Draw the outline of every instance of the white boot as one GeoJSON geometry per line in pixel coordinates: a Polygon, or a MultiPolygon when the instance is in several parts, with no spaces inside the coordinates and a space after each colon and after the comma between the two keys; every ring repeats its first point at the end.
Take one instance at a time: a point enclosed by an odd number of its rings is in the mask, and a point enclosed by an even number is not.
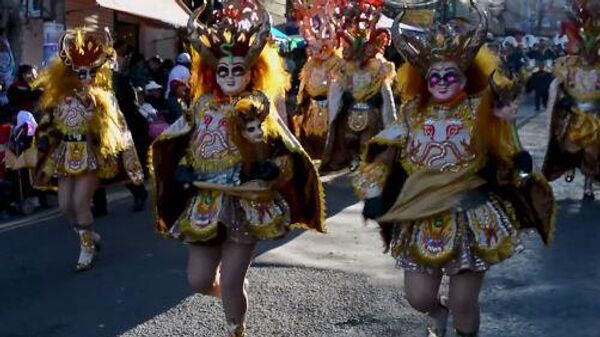
{"type": "Polygon", "coordinates": [[[90,269],[93,265],[96,256],[100,246],[100,235],[92,230],[92,226],[87,227],[81,226],[74,226],[75,229],[79,236],[80,242],[80,253],[78,261],[76,267],[76,271],[86,271],[90,269]]]}

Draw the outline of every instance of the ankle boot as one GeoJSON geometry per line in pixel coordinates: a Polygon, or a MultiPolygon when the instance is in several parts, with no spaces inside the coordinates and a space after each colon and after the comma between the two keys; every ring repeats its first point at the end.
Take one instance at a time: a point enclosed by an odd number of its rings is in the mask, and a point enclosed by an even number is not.
{"type": "Polygon", "coordinates": [[[449,314],[449,311],[445,305],[440,300],[440,306],[442,311],[439,316],[440,317],[435,318],[428,315],[428,323],[426,331],[428,337],[445,337],[446,333],[449,314]]]}
{"type": "Polygon", "coordinates": [[[455,331],[457,337],[476,337],[478,336],[478,332],[466,333],[462,332],[457,329],[455,331]]]}
{"type": "Polygon", "coordinates": [[[230,320],[229,319],[227,323],[228,337],[244,337],[245,335],[245,316],[242,316],[235,319],[230,320]]]}
{"type": "Polygon", "coordinates": [[[80,253],[78,261],[76,267],[76,271],[87,271],[92,267],[96,257],[97,253],[100,248],[100,238],[99,234],[93,231],[91,226],[85,226],[75,225],[74,228],[79,237],[80,243],[80,253]]]}

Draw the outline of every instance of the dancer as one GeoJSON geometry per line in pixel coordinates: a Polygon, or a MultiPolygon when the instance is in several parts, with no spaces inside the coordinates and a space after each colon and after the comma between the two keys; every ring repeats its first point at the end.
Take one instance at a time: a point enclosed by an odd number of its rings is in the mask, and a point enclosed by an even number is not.
{"type": "Polygon", "coordinates": [[[215,21],[210,27],[197,21],[205,8],[204,3],[192,13],[188,26],[189,39],[194,49],[192,72],[193,109],[189,110],[154,142],[151,151],[152,185],[154,189],[157,230],[164,235],[181,240],[188,245],[188,282],[199,293],[221,297],[230,336],[243,336],[248,303],[245,279],[257,241],[283,237],[291,226],[324,231],[323,193],[316,170],[307,155],[271,107],[274,99],[281,96],[289,78],[274,46],[268,45],[271,25],[269,14],[258,1],[228,0],[214,13],[215,21]]]}
{"type": "Polygon", "coordinates": [[[82,272],[91,268],[100,245],[100,235],[93,229],[93,218],[90,208],[92,198],[101,181],[127,179],[136,184],[143,184],[143,172],[129,131],[112,92],[112,74],[111,63],[116,59],[109,30],[102,34],[87,31],[82,28],[66,31],[61,39],[59,56],[44,71],[35,84],[43,89],[40,105],[43,115],[36,137],[39,156],[35,172],[35,185],[40,189],[58,187],[58,200],[60,209],[79,236],[81,252],[75,269],[82,272]]]}
{"type": "Polygon", "coordinates": [[[308,60],[302,69],[300,75],[300,86],[298,94],[298,110],[294,119],[295,133],[309,154],[314,159],[321,159],[324,149],[329,126],[329,116],[327,108],[327,96],[333,74],[338,73],[342,63],[342,59],[338,54],[339,43],[338,32],[340,28],[340,21],[335,15],[335,11],[339,9],[333,0],[295,0],[294,5],[295,13],[301,28],[300,30],[308,45],[307,50],[308,60]]]}
{"type": "Polygon", "coordinates": [[[551,188],[540,174],[532,173],[530,157],[519,149],[511,120],[517,114],[513,84],[500,74],[493,74],[498,62],[488,50],[481,49],[487,30],[487,20],[483,10],[472,1],[471,7],[479,20],[474,22],[459,18],[445,19],[441,10],[404,10],[403,4],[390,1],[387,5],[398,14],[392,27],[394,45],[409,62],[398,70],[398,89],[403,103],[398,122],[372,139],[355,183],[356,190],[365,203],[363,215],[379,222],[386,249],[390,250],[399,267],[405,269],[405,289],[408,302],[417,310],[428,314],[430,321],[426,331],[429,337],[445,336],[448,316],[452,313],[457,336],[477,336],[479,325],[479,294],[486,271],[493,265],[506,259],[521,249],[517,230],[534,226],[539,230],[545,243],[549,243],[553,224],[554,201],[551,188]],[[450,288],[447,304],[439,300],[439,288],[443,275],[450,277],[450,288]]]}
{"type": "Polygon", "coordinates": [[[550,140],[543,167],[544,174],[550,180],[557,179],[565,174],[568,182],[573,181],[576,169],[580,170],[585,177],[583,199],[587,201],[595,199],[593,187],[593,182],[600,183],[600,82],[598,78],[600,71],[600,5],[596,2],[580,0],[572,0],[571,5],[579,29],[569,30],[568,33],[573,54],[556,60],[554,70],[555,79],[550,88],[550,97],[548,105],[552,109],[552,116],[550,140]]]}
{"type": "Polygon", "coordinates": [[[391,125],[396,120],[396,110],[391,87],[395,72],[394,65],[384,59],[382,54],[390,39],[389,30],[375,28],[381,16],[383,0],[359,0],[340,5],[339,18],[342,22],[339,33],[342,43],[344,62],[338,73],[334,74],[328,95],[328,106],[330,121],[330,127],[322,163],[320,170],[323,174],[349,167],[353,170],[358,167],[359,155],[364,149],[368,141],[383,128],[391,125]]]}

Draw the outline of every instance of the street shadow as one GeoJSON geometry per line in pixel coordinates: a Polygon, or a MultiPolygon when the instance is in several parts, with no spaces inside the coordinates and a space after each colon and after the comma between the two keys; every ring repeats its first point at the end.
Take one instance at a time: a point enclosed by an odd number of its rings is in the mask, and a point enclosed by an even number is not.
{"type": "MultiPolygon", "coordinates": [[[[0,337],[110,337],[117,336],[162,313],[166,312],[193,294],[187,283],[186,276],[187,253],[185,245],[175,241],[163,239],[154,232],[150,212],[134,213],[130,212],[131,200],[127,199],[111,203],[109,216],[97,221],[97,229],[103,236],[104,245],[94,269],[84,273],[76,273],[73,268],[78,254],[77,240],[74,233],[60,218],[6,232],[0,238],[0,337]]],[[[356,202],[347,178],[341,178],[335,182],[326,184],[328,216],[333,216],[356,202]]],[[[261,243],[256,251],[258,255],[285,244],[301,235],[302,231],[295,231],[282,240],[261,243]]]]}
{"type": "MultiPolygon", "coordinates": [[[[341,212],[346,208],[358,202],[358,200],[354,193],[349,176],[346,175],[329,182],[323,183],[326,200],[326,217],[328,218],[332,217],[341,212]]],[[[269,251],[282,246],[292,241],[306,231],[303,230],[295,229],[283,238],[278,240],[261,241],[258,245],[255,252],[255,258],[269,251]]]]}
{"type": "Polygon", "coordinates": [[[487,278],[483,299],[483,309],[492,325],[501,325],[505,328],[486,332],[486,336],[496,337],[524,336],[557,337],[576,334],[581,337],[597,336],[600,326],[597,315],[600,310],[600,247],[600,220],[600,201],[585,203],[577,200],[564,200],[559,203],[554,241],[550,247],[543,247],[537,235],[531,234],[523,237],[526,250],[492,269],[487,278]]]}

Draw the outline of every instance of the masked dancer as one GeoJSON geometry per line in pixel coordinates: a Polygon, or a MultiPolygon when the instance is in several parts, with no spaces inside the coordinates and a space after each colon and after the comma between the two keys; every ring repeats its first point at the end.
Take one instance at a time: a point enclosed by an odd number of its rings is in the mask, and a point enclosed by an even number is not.
{"type": "Polygon", "coordinates": [[[308,60],[302,69],[300,75],[300,85],[297,102],[299,103],[298,111],[295,117],[295,134],[309,154],[314,159],[320,159],[323,153],[329,126],[329,116],[327,108],[327,96],[332,78],[332,75],[338,73],[343,60],[338,54],[339,43],[338,34],[340,22],[335,13],[338,9],[335,0],[296,0],[294,4],[295,13],[300,25],[302,35],[307,42],[307,48],[308,60]]]}
{"type": "Polygon", "coordinates": [[[100,183],[118,180],[128,180],[136,184],[143,184],[143,171],[122,114],[112,91],[112,65],[115,60],[115,54],[109,32],[99,33],[78,28],[66,32],[60,41],[59,57],[50,64],[34,84],[43,89],[40,105],[43,115],[36,137],[36,141],[39,153],[38,162],[34,173],[36,186],[40,189],[57,187],[59,207],[80,238],[80,254],[75,270],[83,271],[91,268],[100,245],[100,235],[93,229],[93,218],[90,207],[93,196],[100,183]]]}
{"type": "Polygon", "coordinates": [[[358,0],[341,5],[340,18],[342,24],[339,32],[343,51],[344,64],[334,76],[328,95],[328,103],[330,127],[322,164],[320,170],[324,174],[346,168],[357,169],[359,160],[359,155],[370,139],[385,127],[390,126],[397,116],[391,87],[395,73],[394,65],[384,59],[382,53],[390,40],[389,30],[376,27],[381,16],[383,0],[358,0]]]}
{"type": "Polygon", "coordinates": [[[600,5],[597,1],[571,0],[572,10],[578,29],[569,29],[566,34],[569,36],[571,55],[556,60],[554,68],[555,79],[550,88],[550,97],[548,106],[552,111],[552,119],[549,145],[543,167],[544,174],[550,180],[554,180],[566,174],[566,181],[572,182],[577,168],[585,175],[583,196],[583,200],[594,200],[593,182],[600,183],[600,19],[600,5]]]}
{"type": "Polygon", "coordinates": [[[398,122],[372,139],[355,183],[356,191],[365,202],[363,215],[379,222],[386,249],[390,250],[398,266],[405,271],[405,289],[407,300],[413,308],[428,315],[427,337],[445,337],[448,315],[452,313],[457,336],[477,336],[479,328],[479,294],[486,271],[493,265],[506,259],[521,249],[517,230],[530,227],[538,228],[545,242],[549,242],[553,221],[554,201],[551,189],[542,176],[532,172],[530,157],[520,150],[511,121],[516,116],[515,90],[506,77],[494,73],[498,63],[496,57],[481,47],[487,34],[487,18],[482,9],[471,0],[471,19],[449,18],[442,6],[431,9],[406,9],[402,3],[391,1],[385,5],[397,15],[392,27],[393,43],[408,62],[398,70],[397,89],[402,100],[398,122]],[[448,302],[440,301],[439,288],[443,275],[450,276],[448,302]]]}
{"type": "Polygon", "coordinates": [[[183,241],[188,247],[188,282],[200,294],[217,296],[221,298],[228,328],[228,336],[244,336],[246,312],[248,308],[246,276],[257,241],[284,237],[291,226],[324,231],[324,216],[323,195],[317,172],[310,159],[278,116],[271,102],[282,95],[289,79],[276,49],[269,44],[271,20],[263,5],[254,0],[227,0],[214,13],[215,22],[209,26],[196,20],[205,8],[204,3],[192,13],[188,25],[189,40],[194,49],[191,84],[194,104],[189,110],[153,143],[151,153],[152,184],[154,189],[157,229],[163,235],[183,241]]]}

